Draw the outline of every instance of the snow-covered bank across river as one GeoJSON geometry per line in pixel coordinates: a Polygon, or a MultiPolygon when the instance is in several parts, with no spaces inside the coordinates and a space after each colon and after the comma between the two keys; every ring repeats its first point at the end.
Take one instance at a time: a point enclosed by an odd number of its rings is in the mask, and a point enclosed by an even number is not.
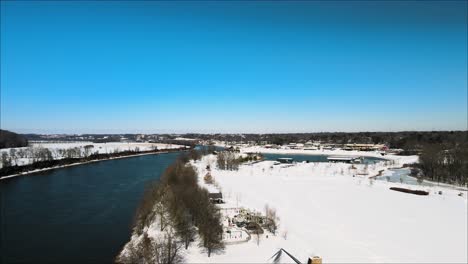
{"type": "Polygon", "coordinates": [[[0,150],[1,159],[0,162],[0,180],[27,174],[60,168],[79,165],[98,161],[125,158],[136,156],[162,153],[172,151],[176,151],[189,149],[189,147],[180,145],[168,144],[140,143],[118,143],[120,142],[107,143],[87,144],[87,142],[80,142],[76,143],[54,143],[35,145],[24,148],[16,148],[0,150]],[[9,162],[7,166],[3,166],[5,162],[9,162]]]}
{"type": "MultiPolygon", "coordinates": [[[[155,150],[177,149],[184,146],[171,144],[151,143],[125,142],[91,143],[93,142],[75,142],[53,143],[42,142],[40,143],[33,143],[30,147],[0,149],[0,154],[1,156],[4,152],[10,160],[12,166],[16,165],[21,166],[31,164],[36,160],[40,158],[37,152],[41,149],[48,149],[53,160],[68,158],[66,157],[75,158],[78,156],[86,156],[97,153],[98,154],[111,154],[130,151],[137,152],[142,152],[155,150]]],[[[3,165],[0,159],[0,169],[3,165]]]]}
{"type": "MultiPolygon", "coordinates": [[[[196,246],[191,246],[186,253],[186,261],[194,263],[213,263],[272,262],[271,258],[280,248],[284,248],[298,259],[305,263],[310,256],[320,255],[325,263],[377,262],[431,263],[467,262],[467,192],[458,190],[445,186],[416,186],[369,179],[380,171],[389,168],[383,161],[367,167],[367,175],[359,176],[366,168],[364,164],[322,163],[297,163],[293,165],[274,165],[274,161],[265,161],[249,165],[241,165],[238,171],[225,171],[216,168],[216,156],[211,155],[193,163],[200,176],[207,173],[207,165],[210,165],[212,176],[222,192],[224,201],[235,206],[249,208],[262,212],[266,204],[275,208],[280,219],[279,231],[276,236],[263,234],[259,244],[253,239],[244,243],[226,246],[224,251],[209,257],[196,246]],[[420,196],[388,190],[393,186],[429,191],[429,196],[420,196]]],[[[384,157],[395,161],[398,166],[417,161],[417,157],[393,156],[389,155],[384,157]]],[[[212,189],[213,185],[208,185],[203,181],[203,177],[199,176],[199,184],[212,189]]],[[[263,152],[258,148],[241,150],[245,152],[263,152]]],[[[284,150],[285,154],[297,150],[284,150]]],[[[330,151],[325,154],[341,154],[330,151]]],[[[351,155],[350,151],[345,151],[346,155],[351,155]]],[[[359,156],[364,156],[363,152],[358,152],[359,156]]],[[[292,263],[292,259],[284,261],[292,263]]]]}
{"type": "Polygon", "coordinates": [[[6,176],[0,177],[0,181],[15,177],[36,173],[52,170],[56,169],[69,167],[87,164],[97,162],[109,160],[121,159],[135,157],[147,155],[152,155],[169,153],[172,150],[168,150],[164,151],[147,151],[147,152],[124,155],[115,156],[107,158],[101,159],[95,159],[79,162],[71,163],[64,165],[60,165],[49,167],[31,170],[19,173],[6,176]]]}

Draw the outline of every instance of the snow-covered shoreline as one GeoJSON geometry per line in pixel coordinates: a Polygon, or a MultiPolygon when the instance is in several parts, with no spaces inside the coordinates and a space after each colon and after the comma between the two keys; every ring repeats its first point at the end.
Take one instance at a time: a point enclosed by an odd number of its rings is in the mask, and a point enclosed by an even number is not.
{"type": "Polygon", "coordinates": [[[120,159],[136,157],[138,156],[153,155],[169,153],[169,151],[162,151],[158,152],[154,152],[140,153],[128,155],[113,157],[108,158],[104,159],[99,159],[80,162],[73,163],[64,165],[50,167],[39,169],[28,171],[21,173],[6,176],[0,177],[0,181],[3,180],[20,176],[24,176],[36,173],[41,172],[52,170],[69,167],[87,164],[96,162],[113,160],[120,159]]]}
{"type": "MultiPolygon", "coordinates": [[[[184,147],[181,145],[154,143],[132,142],[119,142],[97,143],[81,141],[83,142],[73,142],[51,143],[46,142],[34,143],[27,147],[0,149],[0,154],[6,154],[11,159],[12,165],[16,165],[20,166],[32,164],[37,155],[36,151],[43,149],[47,149],[50,153],[52,159],[56,160],[65,158],[69,155],[79,155],[84,156],[92,154],[111,154],[128,151],[139,152],[144,152],[159,149],[157,150],[174,149],[184,147]],[[75,151],[72,153],[67,153],[71,150],[75,151]],[[16,157],[11,157],[12,152],[16,157]]],[[[0,167],[3,166],[1,163],[0,167]]]]}
{"type": "MultiPolygon", "coordinates": [[[[206,166],[210,165],[211,173],[227,203],[252,209],[261,212],[266,204],[277,209],[280,220],[280,230],[277,236],[263,236],[259,246],[253,241],[235,245],[228,245],[223,253],[216,254],[209,258],[196,247],[190,247],[186,254],[186,262],[199,263],[215,263],[270,262],[269,258],[280,248],[286,249],[304,263],[310,256],[319,255],[327,262],[405,262],[418,263],[467,262],[467,192],[453,189],[449,186],[418,186],[374,180],[367,178],[380,170],[389,168],[382,162],[373,167],[368,166],[368,176],[356,176],[356,171],[363,170],[365,165],[354,165],[357,170],[350,169],[352,165],[340,163],[297,163],[293,165],[273,165],[274,161],[265,161],[249,165],[241,165],[238,171],[224,171],[216,168],[216,156],[210,155],[193,164],[201,176],[207,173],[206,166]],[[429,191],[429,196],[419,196],[388,190],[394,186],[429,191]]],[[[398,164],[413,163],[418,157],[393,156],[389,155],[385,157],[396,160],[398,164]]],[[[257,148],[246,148],[240,152],[267,152],[257,148]]],[[[200,179],[199,185],[213,189],[200,179]]],[[[296,154],[304,154],[304,151],[292,151],[296,154]]],[[[291,153],[290,149],[278,153],[291,153]]]]}
{"type": "MultiPolygon", "coordinates": [[[[174,150],[185,149],[186,147],[181,145],[153,143],[125,142],[94,143],[90,142],[76,142],[54,143],[40,142],[42,143],[34,143],[28,147],[4,149],[0,150],[3,160],[5,155],[10,159],[11,165],[26,166],[31,165],[36,161],[43,161],[44,155],[40,156],[37,152],[46,150],[49,154],[48,160],[60,160],[68,158],[77,160],[76,162],[48,167],[33,169],[26,171],[19,172],[18,170],[12,171],[14,174],[7,175],[0,177],[0,180],[56,169],[101,161],[133,157],[137,156],[159,154],[174,150]],[[96,158],[89,160],[85,159],[92,154],[96,155],[96,158]],[[13,153],[16,157],[11,157],[13,153]]],[[[0,164],[0,170],[4,164],[0,164]]]]}

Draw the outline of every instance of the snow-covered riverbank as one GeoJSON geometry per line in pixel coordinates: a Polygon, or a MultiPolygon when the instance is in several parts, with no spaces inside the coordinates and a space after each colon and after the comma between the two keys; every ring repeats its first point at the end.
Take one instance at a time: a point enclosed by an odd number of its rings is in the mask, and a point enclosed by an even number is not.
{"type": "MultiPolygon", "coordinates": [[[[214,263],[271,262],[271,257],[282,247],[305,263],[310,256],[320,255],[325,262],[397,262],[414,263],[467,262],[467,192],[444,186],[416,186],[372,180],[368,178],[389,167],[383,161],[374,166],[356,165],[337,163],[299,163],[292,165],[273,165],[274,161],[266,161],[254,164],[240,166],[239,171],[225,171],[216,169],[216,156],[211,155],[193,163],[200,175],[205,175],[207,165],[211,166],[211,174],[222,192],[226,202],[234,205],[252,209],[262,212],[266,204],[276,209],[281,222],[278,235],[263,235],[258,246],[254,240],[236,245],[228,245],[224,251],[213,255],[209,258],[197,246],[191,246],[186,253],[186,262],[199,263],[214,263]],[[425,190],[429,192],[429,196],[420,196],[388,190],[394,186],[425,190]],[[366,175],[360,175],[364,170],[368,170],[366,175]]],[[[417,161],[417,156],[406,157],[388,155],[384,157],[393,160],[400,165],[417,161]]],[[[304,154],[304,150],[267,150],[277,153],[297,153],[304,154]]],[[[242,152],[267,152],[260,148],[242,149],[242,152]]],[[[320,154],[344,154],[340,151],[320,151],[320,154]]],[[[199,184],[213,189],[212,185],[207,186],[200,176],[199,184]]],[[[357,152],[359,156],[364,156],[364,152],[357,152]]],[[[346,155],[355,154],[345,150],[346,155]]]]}
{"type": "MultiPolygon", "coordinates": [[[[96,153],[99,154],[111,154],[129,151],[140,152],[155,150],[177,149],[184,146],[171,144],[151,143],[127,142],[91,143],[93,142],[77,142],[51,143],[43,142],[41,143],[33,143],[30,147],[0,149],[0,154],[1,156],[4,152],[10,160],[12,166],[16,165],[21,166],[31,164],[36,160],[40,158],[38,152],[41,149],[49,149],[51,157],[54,160],[66,158],[68,156],[85,156],[96,153]]],[[[0,169],[3,165],[0,159],[0,169]]]]}
{"type": "Polygon", "coordinates": [[[109,160],[121,159],[135,157],[147,155],[154,155],[167,153],[171,150],[166,150],[168,151],[148,152],[142,153],[132,154],[121,156],[112,157],[104,159],[91,160],[87,161],[72,163],[65,165],[56,166],[38,169],[33,170],[19,173],[6,176],[0,177],[0,181],[15,177],[41,172],[62,168],[70,167],[75,166],[91,163],[104,161],[109,160]]]}

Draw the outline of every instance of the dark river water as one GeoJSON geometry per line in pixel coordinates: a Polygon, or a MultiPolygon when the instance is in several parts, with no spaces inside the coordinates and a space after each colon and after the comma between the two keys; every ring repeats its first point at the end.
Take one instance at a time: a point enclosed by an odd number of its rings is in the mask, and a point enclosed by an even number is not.
{"type": "Polygon", "coordinates": [[[148,182],[158,179],[167,166],[175,160],[179,153],[168,153],[166,154],[150,155],[114,160],[104,161],[12,178],[0,181],[1,214],[0,219],[1,230],[0,239],[0,263],[111,263],[130,237],[133,218],[138,203],[148,182]]]}

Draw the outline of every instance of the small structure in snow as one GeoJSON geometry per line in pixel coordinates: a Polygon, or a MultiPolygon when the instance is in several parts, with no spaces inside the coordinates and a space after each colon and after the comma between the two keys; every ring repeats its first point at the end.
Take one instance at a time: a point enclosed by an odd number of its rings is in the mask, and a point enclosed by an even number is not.
{"type": "Polygon", "coordinates": [[[218,192],[220,193],[209,193],[208,195],[211,202],[221,204],[219,203],[223,203],[223,200],[222,193],[218,192]]]}
{"type": "Polygon", "coordinates": [[[293,163],[293,159],[291,158],[278,158],[277,161],[281,163],[287,163],[289,164],[293,163]]]}
{"type": "Polygon", "coordinates": [[[338,162],[347,163],[359,163],[361,162],[361,158],[360,157],[342,156],[331,156],[326,158],[330,162],[334,162],[334,163],[338,162]]]}
{"type": "Polygon", "coordinates": [[[310,257],[307,263],[308,264],[322,264],[322,258],[318,256],[315,256],[311,258],[310,257]]]}

